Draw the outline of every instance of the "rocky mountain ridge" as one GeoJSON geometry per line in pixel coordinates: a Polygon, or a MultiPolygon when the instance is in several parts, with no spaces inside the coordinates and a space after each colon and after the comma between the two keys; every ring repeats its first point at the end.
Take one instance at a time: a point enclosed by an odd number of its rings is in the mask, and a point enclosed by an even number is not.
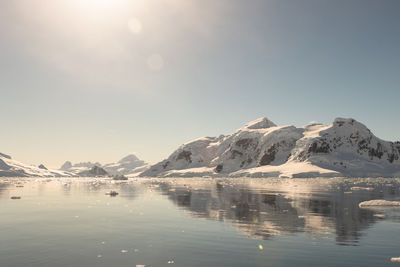
{"type": "Polygon", "coordinates": [[[200,138],[182,145],[166,159],[152,166],[140,176],[159,176],[163,177],[178,176],[226,176],[239,177],[243,176],[260,177],[311,177],[318,176],[375,177],[379,176],[388,177],[400,177],[400,143],[385,141],[376,137],[366,126],[353,119],[337,118],[329,125],[314,123],[302,127],[288,126],[278,126],[266,118],[261,118],[247,124],[232,134],[225,136],[200,138]]]}
{"type": "Polygon", "coordinates": [[[141,160],[134,154],[131,154],[126,156],[117,162],[113,163],[104,164],[104,165],[98,162],[93,163],[91,162],[84,162],[72,164],[70,161],[66,161],[61,167],[60,170],[67,171],[71,172],[77,175],[81,175],[85,174],[84,177],[88,174],[93,173],[91,171],[94,167],[98,168],[102,168],[107,174],[112,175],[134,175],[146,170],[149,166],[145,161],[141,160]]]}

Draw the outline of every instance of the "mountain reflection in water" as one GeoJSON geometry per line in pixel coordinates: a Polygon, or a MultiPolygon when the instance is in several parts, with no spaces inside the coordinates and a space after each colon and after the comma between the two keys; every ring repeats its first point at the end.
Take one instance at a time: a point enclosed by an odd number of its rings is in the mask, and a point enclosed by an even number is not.
{"type": "MultiPolygon", "coordinates": [[[[356,245],[364,229],[381,220],[383,216],[376,216],[382,212],[358,208],[360,202],[372,199],[395,199],[400,197],[398,180],[348,179],[311,179],[307,180],[243,179],[208,179],[204,181],[193,179],[167,179],[151,183],[159,185],[159,190],[179,207],[189,212],[193,216],[203,218],[230,222],[242,232],[254,238],[267,239],[279,235],[290,235],[300,231],[310,234],[314,238],[335,238],[337,245],[356,245]]],[[[387,219],[398,221],[399,213],[393,212],[385,215],[387,219]]]]}

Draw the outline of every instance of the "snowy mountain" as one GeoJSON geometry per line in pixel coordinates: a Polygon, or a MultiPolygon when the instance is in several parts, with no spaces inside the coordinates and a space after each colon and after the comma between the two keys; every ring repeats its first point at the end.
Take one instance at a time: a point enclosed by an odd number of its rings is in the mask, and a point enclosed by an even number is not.
{"type": "Polygon", "coordinates": [[[65,171],[66,171],[76,174],[74,175],[78,175],[80,173],[86,172],[91,170],[92,168],[96,166],[100,168],[101,164],[97,162],[94,163],[90,162],[84,162],[73,164],[69,161],[67,161],[61,166],[60,170],[65,171]]]}
{"type": "Polygon", "coordinates": [[[11,156],[1,153],[0,154],[0,177],[64,177],[75,176],[71,173],[66,171],[56,170],[52,170],[48,169],[42,164],[38,166],[38,167],[21,163],[12,159],[11,156]]]}
{"type": "Polygon", "coordinates": [[[138,159],[135,155],[128,155],[116,163],[105,164],[103,167],[100,163],[85,162],[74,164],[68,161],[63,164],[60,170],[54,170],[48,169],[45,165],[41,164],[38,166],[34,166],[22,163],[14,160],[8,155],[0,153],[0,177],[60,177],[83,176],[89,177],[102,176],[121,174],[129,176],[136,176],[140,173],[148,169],[149,165],[143,161],[138,159]]]}
{"type": "Polygon", "coordinates": [[[104,171],[111,175],[124,175],[133,176],[148,169],[149,165],[145,162],[141,160],[136,156],[131,154],[114,163],[109,163],[103,165],[97,162],[96,163],[88,162],[73,164],[69,161],[65,162],[61,167],[60,170],[68,171],[73,173],[77,175],[88,176],[93,168],[96,167],[102,168],[104,171]]]}
{"type": "Polygon", "coordinates": [[[332,177],[336,176],[357,177],[375,177],[379,176],[390,177],[400,177],[400,142],[390,142],[382,140],[373,135],[367,127],[353,119],[336,118],[331,125],[325,125],[314,123],[303,127],[287,126],[277,126],[266,118],[261,118],[247,124],[232,134],[226,136],[212,137],[205,137],[192,141],[181,146],[166,159],[152,166],[140,176],[159,176],[164,177],[179,176],[183,177],[196,176],[226,176],[239,177],[243,176],[260,177],[313,177],[317,176],[332,177]]]}
{"type": "Polygon", "coordinates": [[[136,156],[132,154],[129,155],[123,158],[116,163],[112,163],[106,164],[103,167],[107,172],[113,175],[127,175],[135,173],[144,171],[144,168],[148,168],[149,167],[147,163],[142,160],[141,160],[136,156]]]}

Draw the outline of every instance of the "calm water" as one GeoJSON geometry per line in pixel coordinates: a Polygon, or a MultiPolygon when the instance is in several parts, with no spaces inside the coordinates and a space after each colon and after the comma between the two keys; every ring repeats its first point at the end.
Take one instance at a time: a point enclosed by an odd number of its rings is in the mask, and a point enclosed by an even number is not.
{"type": "Polygon", "coordinates": [[[372,210],[358,208],[359,202],[372,199],[400,200],[399,180],[363,179],[159,179],[142,179],[117,182],[106,179],[0,179],[0,266],[134,266],[142,264],[149,266],[379,266],[393,266],[400,265],[390,261],[390,257],[400,257],[400,209],[372,210]],[[113,197],[104,194],[112,189],[118,191],[120,195],[113,197]],[[19,195],[22,199],[10,199],[19,195]]]}

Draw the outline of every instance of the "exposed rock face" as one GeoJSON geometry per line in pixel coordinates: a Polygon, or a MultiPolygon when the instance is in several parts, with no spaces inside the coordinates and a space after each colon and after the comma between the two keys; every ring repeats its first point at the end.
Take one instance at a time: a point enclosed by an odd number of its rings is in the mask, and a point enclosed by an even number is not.
{"type": "Polygon", "coordinates": [[[0,159],[0,170],[9,170],[11,168],[8,164],[3,161],[5,160],[0,159]]]}
{"type": "Polygon", "coordinates": [[[94,166],[89,170],[83,171],[77,174],[80,176],[91,177],[103,176],[107,176],[108,174],[104,169],[98,166],[94,166]]]}
{"type": "Polygon", "coordinates": [[[368,176],[368,174],[375,176],[394,176],[399,172],[400,164],[399,160],[400,152],[395,143],[382,140],[373,135],[371,131],[364,125],[352,119],[336,118],[331,126],[319,132],[318,136],[303,139],[301,144],[294,153],[293,160],[306,161],[319,166],[335,170],[350,176],[368,176]]]}
{"type": "Polygon", "coordinates": [[[72,163],[69,161],[67,161],[61,166],[60,170],[70,170],[68,169],[72,168],[72,163]]]}
{"type": "Polygon", "coordinates": [[[37,167],[41,169],[47,170],[47,168],[42,164],[41,164],[37,167]]]}
{"type": "Polygon", "coordinates": [[[12,159],[11,156],[4,154],[5,153],[0,153],[0,157],[3,157],[8,159],[12,159]]]}
{"type": "Polygon", "coordinates": [[[299,128],[292,126],[277,126],[266,118],[262,118],[247,124],[232,134],[227,136],[201,138],[185,144],[180,147],[165,160],[152,166],[149,170],[143,172],[140,176],[201,176],[205,175],[264,176],[269,173],[273,176],[283,176],[294,177],[299,174],[317,176],[321,175],[334,176],[400,176],[400,143],[384,141],[374,136],[369,129],[362,124],[353,119],[336,118],[331,125],[311,124],[299,128]]]}

